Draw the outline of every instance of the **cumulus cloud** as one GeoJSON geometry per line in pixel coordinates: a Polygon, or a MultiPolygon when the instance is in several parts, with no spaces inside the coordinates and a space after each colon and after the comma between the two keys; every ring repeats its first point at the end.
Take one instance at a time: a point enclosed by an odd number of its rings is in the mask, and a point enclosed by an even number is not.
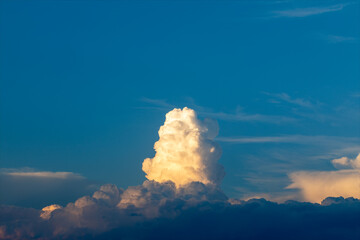
{"type": "Polygon", "coordinates": [[[216,122],[206,119],[203,121],[199,120],[194,110],[185,107],[184,109],[175,109],[166,114],[166,119],[164,125],[160,127],[159,134],[159,140],[155,143],[154,147],[156,154],[154,158],[148,158],[144,160],[142,168],[149,180],[153,180],[161,183],[169,181],[174,182],[178,187],[193,182],[200,182],[206,184],[219,184],[224,175],[223,167],[217,163],[221,155],[221,149],[213,140],[218,133],[218,127],[216,122]]]}
{"type": "Polygon", "coordinates": [[[4,206],[0,207],[0,235],[2,233],[5,239],[24,239],[39,236],[44,239],[72,239],[80,236],[86,238],[117,228],[128,228],[160,218],[172,219],[178,217],[182,212],[200,205],[204,203],[211,204],[227,204],[227,198],[221,190],[216,186],[211,184],[209,186],[199,182],[193,182],[183,187],[176,187],[173,182],[160,183],[153,181],[146,180],[142,185],[131,187],[124,191],[111,184],[104,185],[91,196],[84,196],[78,199],[74,202],[68,203],[65,207],[55,204],[45,207],[41,210],[4,206]],[[16,221],[16,225],[12,224],[16,221]]]}
{"type": "MultiPolygon", "coordinates": [[[[148,179],[138,186],[133,186],[123,190],[112,184],[103,185],[91,195],[87,194],[63,206],[56,201],[40,210],[28,208],[0,205],[0,239],[170,239],[265,239],[270,236],[279,239],[318,239],[320,235],[325,239],[353,239],[359,234],[358,219],[360,212],[360,201],[353,198],[326,198],[321,204],[303,203],[290,201],[280,204],[261,199],[240,200],[227,198],[220,188],[220,182],[224,175],[223,169],[217,162],[221,154],[220,147],[212,140],[217,136],[218,128],[216,122],[209,120],[199,120],[193,110],[186,108],[175,109],[167,114],[165,122],[159,131],[159,141],[155,143],[156,154],[154,158],[146,158],[143,163],[143,169],[148,179]]],[[[292,187],[301,188],[308,198],[321,190],[323,195],[316,196],[316,201],[335,189],[345,197],[353,194],[345,195],[340,188],[350,183],[347,189],[354,190],[360,183],[352,180],[359,174],[358,169],[336,171],[333,177],[328,172],[318,175],[305,172],[291,175],[294,182],[292,187]],[[311,183],[318,187],[310,190],[306,187],[311,183]],[[321,184],[325,182],[331,186],[330,190],[321,184]]],[[[2,174],[7,177],[43,180],[69,178],[77,174],[71,174],[28,171],[27,174],[2,174]]],[[[356,166],[355,161],[357,159],[333,160],[338,164],[356,166]]]]}
{"type": "Polygon", "coordinates": [[[50,219],[51,215],[52,212],[58,209],[60,209],[63,207],[57,204],[53,204],[48,206],[47,206],[43,208],[41,213],[40,216],[42,219],[46,219],[46,220],[50,219]]]}
{"type": "Polygon", "coordinates": [[[302,200],[320,203],[325,197],[351,197],[360,198],[360,153],[355,159],[351,159],[344,157],[332,160],[333,166],[344,168],[353,168],[351,169],[343,169],[335,171],[302,171],[291,173],[290,178],[293,183],[286,188],[291,189],[300,189],[302,197],[302,200]]]}
{"type": "Polygon", "coordinates": [[[246,201],[241,200],[221,201],[198,201],[190,203],[182,199],[175,199],[164,201],[159,207],[159,216],[150,218],[140,214],[141,210],[136,207],[123,209],[113,205],[105,204],[100,200],[89,196],[81,198],[74,203],[70,203],[64,208],[60,208],[53,211],[49,220],[41,219],[38,214],[42,211],[31,209],[0,206],[0,217],[8,220],[4,223],[2,218],[0,229],[0,239],[170,239],[267,239],[272,236],[278,239],[320,239],[356,239],[359,233],[358,222],[358,217],[360,213],[360,201],[353,198],[327,198],[320,204],[305,203],[290,201],[280,204],[260,199],[253,199],[246,201]]]}
{"type": "Polygon", "coordinates": [[[290,189],[295,188],[300,189],[302,194],[303,200],[307,201],[320,203],[323,199],[329,196],[336,197],[353,197],[360,198],[360,171],[356,170],[342,170],[338,171],[331,171],[297,172],[290,174],[290,177],[293,182],[290,186],[286,187],[290,189]]]}
{"type": "Polygon", "coordinates": [[[360,169],[360,154],[358,154],[356,158],[352,159],[347,157],[343,157],[336,159],[332,160],[332,164],[337,168],[341,169],[342,168],[347,168],[360,169]]]}

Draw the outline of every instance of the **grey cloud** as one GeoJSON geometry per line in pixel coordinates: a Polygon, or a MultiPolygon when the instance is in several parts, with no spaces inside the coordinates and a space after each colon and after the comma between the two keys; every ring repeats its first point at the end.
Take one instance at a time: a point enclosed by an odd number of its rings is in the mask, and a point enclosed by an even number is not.
{"type": "Polygon", "coordinates": [[[49,220],[38,218],[42,211],[33,209],[4,206],[0,206],[0,238],[5,239],[318,239],[356,239],[360,231],[359,226],[360,200],[352,198],[327,198],[320,204],[303,203],[294,201],[288,201],[282,204],[267,201],[263,199],[251,199],[247,201],[235,199],[229,200],[215,189],[200,183],[194,183],[180,191],[175,191],[173,183],[158,183],[147,181],[143,185],[136,187],[139,191],[138,199],[143,198],[146,204],[141,206],[129,205],[124,208],[114,204],[118,199],[122,200],[129,197],[114,185],[103,186],[93,197],[87,196],[83,197],[61,209],[57,209],[53,211],[49,220]],[[148,208],[157,208],[157,215],[147,215],[148,208]]]}

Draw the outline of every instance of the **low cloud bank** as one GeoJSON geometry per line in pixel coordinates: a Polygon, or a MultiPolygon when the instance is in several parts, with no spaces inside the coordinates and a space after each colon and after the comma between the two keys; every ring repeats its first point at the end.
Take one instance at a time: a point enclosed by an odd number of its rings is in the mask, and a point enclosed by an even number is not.
{"type": "Polygon", "coordinates": [[[181,189],[176,188],[174,183],[157,183],[153,181],[145,181],[143,185],[135,187],[127,193],[113,185],[104,185],[91,196],[85,196],[64,207],[54,206],[42,210],[4,206],[0,206],[0,239],[357,239],[360,233],[360,200],[352,198],[326,198],[321,204],[317,204],[289,201],[282,204],[267,201],[263,199],[253,199],[246,201],[234,199],[228,200],[218,189],[210,188],[201,183],[194,183],[181,189]]]}

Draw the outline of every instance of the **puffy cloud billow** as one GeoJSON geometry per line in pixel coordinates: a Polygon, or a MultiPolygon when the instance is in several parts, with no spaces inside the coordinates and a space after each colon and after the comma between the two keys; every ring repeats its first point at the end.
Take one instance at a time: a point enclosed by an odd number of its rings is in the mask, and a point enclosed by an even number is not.
{"type": "Polygon", "coordinates": [[[354,160],[347,157],[344,157],[332,160],[332,164],[337,168],[341,168],[340,170],[332,171],[302,171],[291,173],[290,178],[293,183],[287,187],[290,189],[300,189],[302,200],[307,201],[320,203],[325,198],[330,196],[333,197],[353,197],[360,198],[360,153],[354,160]]]}
{"type": "MultiPolygon", "coordinates": [[[[219,131],[216,122],[209,120],[199,120],[193,110],[185,108],[175,109],[167,114],[165,122],[159,131],[159,139],[155,144],[156,155],[152,158],[144,159],[143,168],[147,178],[142,185],[129,187],[125,191],[112,184],[103,185],[91,195],[84,196],[64,206],[55,203],[41,209],[23,208],[5,205],[0,205],[0,239],[318,239],[358,239],[360,235],[360,200],[353,198],[333,197],[327,198],[319,204],[290,201],[280,204],[261,199],[251,199],[247,201],[227,198],[220,188],[220,183],[225,171],[218,163],[222,150],[213,140],[219,131]]],[[[339,162],[352,166],[350,159],[339,162]]],[[[299,185],[299,181],[295,181],[299,185]]]]}
{"type": "Polygon", "coordinates": [[[224,175],[223,167],[217,163],[221,155],[221,150],[218,144],[212,140],[218,135],[218,126],[216,122],[208,119],[201,121],[197,118],[195,111],[186,107],[183,109],[175,109],[166,114],[166,119],[164,125],[160,127],[159,134],[159,138],[154,147],[156,154],[154,158],[148,158],[144,160],[142,168],[149,180],[153,180],[161,183],[169,181],[173,182],[178,186],[185,185],[194,182],[200,182],[206,184],[219,184],[224,175]]]}

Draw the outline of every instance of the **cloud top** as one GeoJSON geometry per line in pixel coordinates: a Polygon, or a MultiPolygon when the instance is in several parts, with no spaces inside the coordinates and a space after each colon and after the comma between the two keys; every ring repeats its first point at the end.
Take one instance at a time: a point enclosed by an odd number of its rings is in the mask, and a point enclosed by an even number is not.
{"type": "Polygon", "coordinates": [[[359,153],[355,159],[351,159],[347,157],[343,157],[336,159],[332,160],[332,164],[337,168],[347,168],[360,169],[360,155],[359,153]]]}
{"type": "Polygon", "coordinates": [[[144,160],[142,168],[149,180],[153,180],[162,183],[169,181],[174,182],[176,186],[182,186],[194,182],[200,182],[204,184],[213,184],[218,185],[224,176],[224,171],[222,166],[217,163],[221,155],[221,148],[213,140],[218,133],[218,126],[216,122],[208,119],[202,121],[198,119],[194,110],[186,107],[182,109],[175,109],[166,114],[166,119],[164,125],[159,128],[159,139],[154,146],[156,153],[154,158],[148,158],[144,160]]]}

